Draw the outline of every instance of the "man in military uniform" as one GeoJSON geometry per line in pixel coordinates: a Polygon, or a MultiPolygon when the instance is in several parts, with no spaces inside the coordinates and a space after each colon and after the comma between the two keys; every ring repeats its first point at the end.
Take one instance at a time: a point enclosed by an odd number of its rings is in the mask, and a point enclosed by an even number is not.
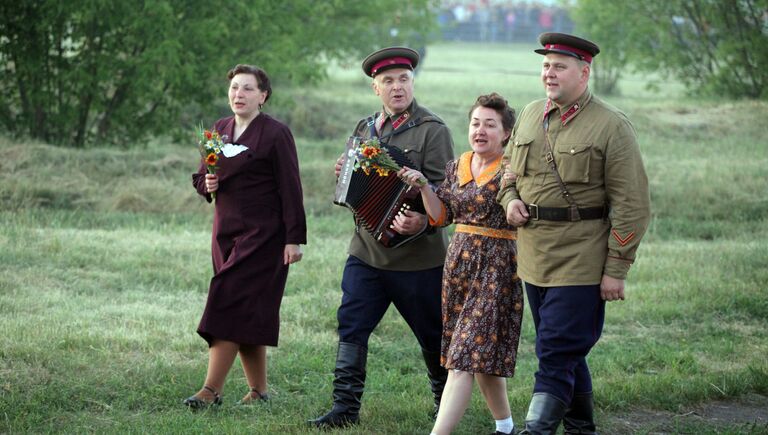
{"type": "Polygon", "coordinates": [[[509,182],[501,189],[498,198],[511,224],[518,226],[518,273],[524,282],[536,330],[536,351],[539,363],[523,434],[554,434],[562,420],[567,434],[594,434],[592,383],[586,357],[602,332],[606,301],[625,300],[624,281],[650,218],[648,183],[634,129],[624,114],[591,94],[588,87],[592,59],[599,53],[598,45],[571,35],[545,32],[538,38],[543,47],[534,51],[544,56],[541,75],[547,98],[527,104],[521,114],[506,152],[507,168],[504,176],[509,182]]]}
{"type": "MultiPolygon", "coordinates": [[[[378,243],[367,231],[358,227],[351,240],[341,283],[343,295],[337,314],[339,341],[333,384],[333,408],[325,415],[309,421],[310,425],[322,428],[340,427],[358,423],[366,373],[368,338],[392,302],[414,333],[421,347],[435,402],[435,414],[448,373],[439,364],[442,328],[441,319],[441,287],[442,271],[448,240],[442,230],[429,227],[426,215],[407,211],[395,219],[394,230],[403,235],[423,234],[398,248],[387,248],[378,243]]],[[[362,62],[363,72],[373,78],[372,88],[383,104],[382,111],[358,122],[352,134],[366,139],[376,135],[387,146],[399,148],[428,179],[430,183],[437,185],[443,181],[445,164],[453,158],[453,144],[449,130],[441,119],[416,102],[413,95],[415,70],[420,59],[416,51],[402,47],[390,47],[372,53],[362,62]]],[[[335,170],[338,178],[343,158],[337,161],[335,170]]]]}

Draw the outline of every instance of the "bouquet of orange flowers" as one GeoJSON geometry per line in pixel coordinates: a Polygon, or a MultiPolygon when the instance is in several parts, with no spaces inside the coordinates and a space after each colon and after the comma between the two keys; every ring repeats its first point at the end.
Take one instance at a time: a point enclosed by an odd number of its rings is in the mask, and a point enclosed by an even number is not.
{"type": "MultiPolygon", "coordinates": [[[[397,172],[402,169],[387,152],[386,148],[382,146],[377,137],[373,137],[362,142],[356,150],[356,158],[355,169],[362,169],[368,176],[374,169],[379,176],[387,176],[390,171],[397,172]]],[[[424,184],[422,179],[419,184],[424,184]]]]}
{"type": "MultiPolygon", "coordinates": [[[[198,147],[203,162],[206,166],[208,173],[215,174],[220,153],[224,144],[220,135],[217,131],[205,130],[201,122],[197,129],[198,147]]],[[[216,196],[216,192],[211,192],[212,199],[215,200],[216,196]]]]}

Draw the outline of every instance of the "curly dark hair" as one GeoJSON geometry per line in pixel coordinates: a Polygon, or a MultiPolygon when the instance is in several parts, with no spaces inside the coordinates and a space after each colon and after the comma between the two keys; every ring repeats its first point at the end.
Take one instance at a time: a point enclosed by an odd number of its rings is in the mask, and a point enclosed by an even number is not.
{"type": "MultiPolygon", "coordinates": [[[[502,126],[505,132],[511,132],[514,126],[516,119],[516,114],[514,109],[509,106],[507,100],[497,93],[493,91],[491,94],[479,96],[476,101],[470,109],[468,113],[469,120],[471,120],[473,111],[478,107],[483,107],[491,109],[497,112],[501,116],[502,126]]],[[[502,142],[502,146],[506,146],[509,140],[509,137],[502,142]]]]}
{"type": "Polygon", "coordinates": [[[265,71],[257,66],[245,64],[238,64],[228,72],[227,79],[230,80],[237,74],[252,74],[256,79],[258,88],[263,92],[268,93],[264,101],[266,103],[271,95],[272,91],[270,80],[265,71]]]}

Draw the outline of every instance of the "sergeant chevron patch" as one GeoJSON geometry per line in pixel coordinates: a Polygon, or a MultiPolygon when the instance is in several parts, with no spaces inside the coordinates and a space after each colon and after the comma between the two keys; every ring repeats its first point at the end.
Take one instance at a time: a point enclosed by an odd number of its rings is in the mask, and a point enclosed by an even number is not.
{"type": "Polygon", "coordinates": [[[622,247],[626,245],[634,238],[635,234],[635,232],[631,232],[624,237],[621,237],[621,236],[615,229],[611,231],[611,232],[613,236],[619,244],[622,247]]]}

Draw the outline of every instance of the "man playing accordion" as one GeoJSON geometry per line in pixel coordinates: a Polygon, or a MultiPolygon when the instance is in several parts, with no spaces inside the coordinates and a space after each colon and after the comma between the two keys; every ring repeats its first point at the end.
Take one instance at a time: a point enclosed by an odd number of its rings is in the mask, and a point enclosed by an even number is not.
{"type": "MultiPolygon", "coordinates": [[[[436,414],[447,374],[440,364],[441,329],[441,279],[448,239],[443,230],[429,226],[426,215],[407,209],[392,221],[392,229],[403,235],[420,235],[397,248],[389,248],[380,243],[367,231],[358,227],[351,240],[341,283],[343,297],[337,314],[339,340],[333,385],[333,407],[327,414],[309,421],[309,425],[323,428],[342,427],[358,423],[366,373],[368,339],[392,302],[404,318],[420,344],[433,394],[436,414]]],[[[358,122],[352,135],[364,138],[377,137],[384,146],[398,148],[433,186],[443,182],[446,163],[453,159],[453,144],[450,132],[441,119],[414,101],[414,70],[420,59],[416,51],[403,47],[388,47],[370,54],[362,63],[363,71],[372,78],[372,89],[382,102],[382,111],[358,122]]],[[[338,178],[345,158],[343,154],[337,162],[335,170],[338,178]]]]}

